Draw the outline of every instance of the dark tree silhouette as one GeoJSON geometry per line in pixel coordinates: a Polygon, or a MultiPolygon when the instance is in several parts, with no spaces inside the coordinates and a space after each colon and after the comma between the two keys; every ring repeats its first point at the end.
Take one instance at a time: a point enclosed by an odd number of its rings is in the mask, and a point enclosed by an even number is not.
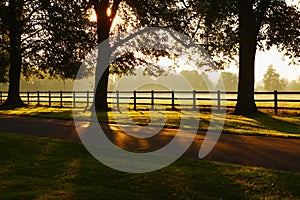
{"type": "MultiPolygon", "coordinates": [[[[104,0],[98,1],[100,0],[92,0],[91,2],[97,16],[97,40],[98,44],[99,44],[109,38],[110,33],[112,24],[117,12],[119,5],[121,2],[121,0],[113,0],[115,1],[104,0]],[[110,9],[110,13],[108,15],[108,9],[110,9]]],[[[107,92],[109,73],[109,66],[96,66],[98,67],[102,67],[106,69],[100,78],[99,84],[96,86],[94,104],[95,102],[95,107],[97,111],[102,111],[106,112],[108,110],[107,97],[107,92]]],[[[96,80],[100,75],[96,74],[96,80]]],[[[103,52],[97,52],[100,54],[103,52]]]]}
{"type": "Polygon", "coordinates": [[[4,105],[11,107],[18,107],[24,105],[19,94],[21,73],[28,79],[33,76],[40,78],[50,77],[59,78],[74,78],[82,60],[87,51],[95,45],[93,38],[92,33],[86,31],[90,26],[87,11],[88,5],[72,1],[58,1],[54,0],[42,1],[35,0],[31,1],[27,0],[7,0],[0,3],[0,25],[1,27],[0,34],[1,76],[5,77],[9,67],[8,77],[9,85],[8,97],[4,105]]]}

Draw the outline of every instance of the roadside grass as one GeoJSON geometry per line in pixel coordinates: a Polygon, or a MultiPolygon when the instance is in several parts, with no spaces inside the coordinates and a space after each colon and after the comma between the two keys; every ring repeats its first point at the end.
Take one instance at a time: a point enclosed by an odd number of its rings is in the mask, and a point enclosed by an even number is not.
{"type": "Polygon", "coordinates": [[[140,174],[123,173],[112,169],[100,163],[88,153],[82,144],[54,139],[0,132],[0,195],[1,199],[300,199],[300,173],[280,171],[255,167],[251,167],[199,160],[191,160],[187,158],[182,158],[165,168],[155,172],[140,174]]]}
{"type": "Polygon", "coordinates": [[[65,119],[69,119],[69,120],[73,119],[72,116],[72,109],[70,108],[65,108],[37,106],[29,106],[27,107],[11,109],[0,109],[0,114],[14,115],[25,116],[37,117],[46,118],[65,119]]]}
{"type": "MultiPolygon", "coordinates": [[[[274,114],[270,112],[260,113],[247,117],[239,115],[233,115],[230,110],[226,114],[225,123],[223,129],[223,133],[232,134],[255,135],[300,138],[300,115],[293,113],[274,114]]],[[[133,121],[136,125],[144,126],[150,123],[155,126],[161,126],[162,122],[165,128],[179,128],[181,118],[188,119],[199,119],[199,131],[203,132],[207,131],[212,115],[208,110],[201,111],[200,114],[190,110],[175,111],[169,110],[160,110],[152,111],[147,108],[136,111],[132,110],[122,111],[122,113],[109,111],[108,114],[108,119],[106,119],[104,113],[98,113],[98,120],[105,123],[113,123],[128,124],[129,121],[133,121]]],[[[26,107],[12,110],[0,110],[0,114],[17,115],[48,118],[67,119],[72,120],[72,108],[60,108],[38,107],[26,107]]],[[[84,112],[78,108],[79,116],[88,116],[92,113],[88,111],[84,112]]],[[[213,116],[218,118],[218,113],[213,116]]]]}

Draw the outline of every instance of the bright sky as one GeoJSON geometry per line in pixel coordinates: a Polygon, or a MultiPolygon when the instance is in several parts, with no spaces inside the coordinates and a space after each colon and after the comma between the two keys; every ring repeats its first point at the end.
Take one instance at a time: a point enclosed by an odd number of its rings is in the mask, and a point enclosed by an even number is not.
{"type": "MultiPolygon", "coordinates": [[[[278,52],[276,48],[277,47],[273,47],[268,51],[264,52],[261,51],[257,51],[256,57],[255,68],[255,74],[256,82],[258,82],[262,80],[264,75],[265,74],[268,67],[272,64],[274,69],[282,76],[280,77],[284,77],[290,80],[294,80],[300,77],[300,62],[298,66],[288,64],[289,62],[287,58],[284,62],[284,60],[282,60],[283,54],[278,52]]],[[[228,69],[223,70],[226,71],[235,73],[238,73],[238,68],[235,66],[233,66],[228,69]]]]}

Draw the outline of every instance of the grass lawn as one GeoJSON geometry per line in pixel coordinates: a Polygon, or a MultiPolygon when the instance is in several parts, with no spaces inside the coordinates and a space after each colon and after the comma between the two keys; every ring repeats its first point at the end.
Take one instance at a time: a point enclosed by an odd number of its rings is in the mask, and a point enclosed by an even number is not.
{"type": "Polygon", "coordinates": [[[94,159],[81,144],[58,140],[0,132],[0,199],[7,199],[300,199],[300,173],[285,172],[253,167],[248,167],[236,165],[202,161],[190,160],[183,157],[168,167],[155,172],[143,174],[131,174],[119,172],[109,168],[94,159]]]}
{"type": "MultiPolygon", "coordinates": [[[[250,117],[246,117],[227,113],[223,130],[223,133],[233,134],[256,135],[290,137],[300,138],[300,115],[291,113],[277,114],[268,113],[255,115],[250,117]]],[[[30,107],[26,108],[22,108],[13,110],[0,110],[0,114],[24,115],[28,116],[52,118],[65,119],[72,119],[72,110],[69,108],[59,108],[37,107],[30,107]]],[[[165,114],[161,111],[154,111],[151,119],[150,116],[149,111],[145,110],[135,111],[129,111],[131,112],[115,113],[109,112],[109,118],[105,122],[113,123],[115,122],[114,118],[117,118],[119,123],[123,123],[126,124],[126,118],[131,118],[137,125],[146,125],[151,122],[155,125],[159,125],[162,121],[161,117],[165,114]]],[[[192,111],[185,110],[183,111],[173,111],[169,110],[165,111],[166,117],[166,122],[165,127],[172,128],[176,128],[179,126],[181,117],[188,118],[200,118],[200,123],[199,127],[200,131],[204,131],[208,128],[211,117],[211,113],[207,111],[201,111],[199,115],[192,111]]],[[[100,119],[102,114],[99,113],[100,119]]]]}

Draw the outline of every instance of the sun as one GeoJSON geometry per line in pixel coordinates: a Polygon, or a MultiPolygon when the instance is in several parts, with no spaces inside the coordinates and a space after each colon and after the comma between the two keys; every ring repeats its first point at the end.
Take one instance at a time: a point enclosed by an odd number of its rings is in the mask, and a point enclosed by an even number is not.
{"type": "MultiPolygon", "coordinates": [[[[97,17],[96,13],[94,9],[89,9],[88,14],[89,12],[89,20],[92,22],[96,22],[97,21],[97,17]]],[[[108,8],[106,14],[107,12],[107,16],[110,16],[111,14],[111,10],[112,9],[108,8]]]]}
{"type": "MultiPolygon", "coordinates": [[[[96,13],[94,9],[89,9],[88,13],[89,15],[89,21],[93,22],[97,22],[97,17],[96,13]]],[[[111,29],[112,29],[118,24],[123,23],[120,16],[118,14],[114,17],[113,21],[111,29]]],[[[111,14],[111,10],[109,7],[107,10],[107,16],[110,16],[111,14]]]]}

